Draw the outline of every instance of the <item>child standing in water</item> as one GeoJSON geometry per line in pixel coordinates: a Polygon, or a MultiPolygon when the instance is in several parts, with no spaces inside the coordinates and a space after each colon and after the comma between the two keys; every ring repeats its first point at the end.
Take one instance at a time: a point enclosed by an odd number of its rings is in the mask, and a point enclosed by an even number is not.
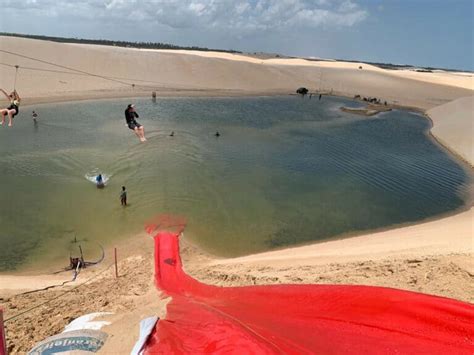
{"type": "Polygon", "coordinates": [[[120,196],[121,204],[122,206],[126,206],[127,204],[127,194],[125,186],[122,186],[122,190],[120,196]]]}

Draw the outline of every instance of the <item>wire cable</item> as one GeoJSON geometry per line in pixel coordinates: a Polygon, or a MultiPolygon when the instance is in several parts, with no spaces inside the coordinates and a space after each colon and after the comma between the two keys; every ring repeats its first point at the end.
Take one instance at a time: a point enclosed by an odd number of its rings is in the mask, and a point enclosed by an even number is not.
{"type": "Polygon", "coordinates": [[[30,312],[44,305],[48,304],[57,299],[75,290],[89,282],[95,279],[109,269],[115,264],[113,263],[106,268],[97,274],[78,285],[46,301],[34,306],[15,315],[4,320],[5,324],[10,321],[21,316],[30,312]]]}
{"type": "Polygon", "coordinates": [[[94,77],[100,78],[118,83],[129,86],[134,86],[134,84],[120,80],[115,79],[104,76],[98,74],[90,73],[86,71],[73,68],[40,59],[35,58],[21,54],[1,49],[0,48],[0,52],[23,58],[30,60],[36,61],[41,63],[54,66],[68,70],[91,76],[94,77]]]}

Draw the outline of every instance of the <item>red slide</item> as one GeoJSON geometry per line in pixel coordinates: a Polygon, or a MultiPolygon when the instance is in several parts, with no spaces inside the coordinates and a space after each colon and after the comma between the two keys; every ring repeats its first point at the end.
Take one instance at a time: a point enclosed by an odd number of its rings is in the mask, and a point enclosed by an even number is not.
{"type": "Polygon", "coordinates": [[[155,238],[155,278],[157,287],[172,298],[167,307],[167,317],[158,322],[146,345],[145,354],[198,354],[202,353],[271,354],[473,354],[474,312],[473,305],[451,299],[388,288],[363,286],[319,285],[284,285],[229,287],[219,287],[203,284],[184,273],[179,253],[178,233],[158,232],[155,238]]]}

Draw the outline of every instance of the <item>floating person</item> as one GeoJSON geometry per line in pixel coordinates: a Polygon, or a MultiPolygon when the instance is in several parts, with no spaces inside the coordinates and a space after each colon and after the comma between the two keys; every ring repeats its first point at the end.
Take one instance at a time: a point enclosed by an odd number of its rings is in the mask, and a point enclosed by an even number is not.
{"type": "Polygon", "coordinates": [[[15,117],[19,112],[19,107],[21,99],[19,95],[16,90],[15,90],[9,94],[7,94],[7,92],[2,89],[0,89],[0,90],[7,98],[10,102],[10,104],[7,108],[3,109],[0,110],[0,112],[2,116],[1,125],[3,125],[5,121],[5,116],[8,115],[9,119],[9,121],[8,126],[12,126],[13,117],[15,117]]]}
{"type": "Polygon", "coordinates": [[[97,174],[96,180],[96,184],[97,188],[104,188],[105,186],[105,182],[104,184],[103,178],[101,174],[99,174],[98,176],[97,174]]]}
{"type": "Polygon", "coordinates": [[[172,137],[174,137],[174,131],[172,131],[169,136],[172,137]]]}
{"type": "Polygon", "coordinates": [[[32,114],[32,118],[35,124],[37,123],[38,115],[33,109],[32,114]]]}
{"type": "Polygon", "coordinates": [[[135,118],[139,118],[139,116],[135,110],[135,105],[131,104],[130,103],[125,111],[125,116],[127,125],[129,129],[133,130],[142,143],[143,142],[147,141],[146,140],[144,133],[144,127],[135,120],[135,118]]]}
{"type": "Polygon", "coordinates": [[[215,137],[220,137],[220,133],[217,131],[216,130],[215,137]]]}
{"type": "Polygon", "coordinates": [[[122,186],[122,190],[120,196],[121,205],[124,206],[128,205],[127,204],[127,196],[126,187],[124,186],[122,186]]]}

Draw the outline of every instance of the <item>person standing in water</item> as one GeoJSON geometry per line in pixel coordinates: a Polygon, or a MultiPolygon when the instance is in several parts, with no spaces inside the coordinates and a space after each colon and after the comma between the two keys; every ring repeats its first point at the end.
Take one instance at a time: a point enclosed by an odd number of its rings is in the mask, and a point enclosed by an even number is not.
{"type": "Polygon", "coordinates": [[[16,90],[15,90],[9,94],[7,94],[7,92],[2,89],[0,89],[0,90],[7,98],[10,102],[10,104],[7,108],[3,109],[0,110],[1,116],[2,116],[1,125],[3,125],[5,121],[5,116],[8,115],[9,119],[9,121],[8,126],[12,126],[13,117],[15,117],[19,112],[19,107],[21,99],[18,94],[16,90]]]}
{"type": "Polygon", "coordinates": [[[126,206],[127,204],[127,194],[125,186],[122,186],[122,190],[120,196],[121,204],[122,206],[126,206]]]}
{"type": "Polygon", "coordinates": [[[143,142],[147,141],[146,140],[144,132],[144,127],[136,121],[136,118],[140,118],[138,114],[135,110],[135,105],[131,104],[130,103],[125,111],[125,114],[126,122],[129,128],[129,129],[133,130],[142,143],[143,142]]]}
{"type": "Polygon", "coordinates": [[[33,109],[32,113],[32,117],[35,124],[37,123],[38,115],[33,109]]]}

